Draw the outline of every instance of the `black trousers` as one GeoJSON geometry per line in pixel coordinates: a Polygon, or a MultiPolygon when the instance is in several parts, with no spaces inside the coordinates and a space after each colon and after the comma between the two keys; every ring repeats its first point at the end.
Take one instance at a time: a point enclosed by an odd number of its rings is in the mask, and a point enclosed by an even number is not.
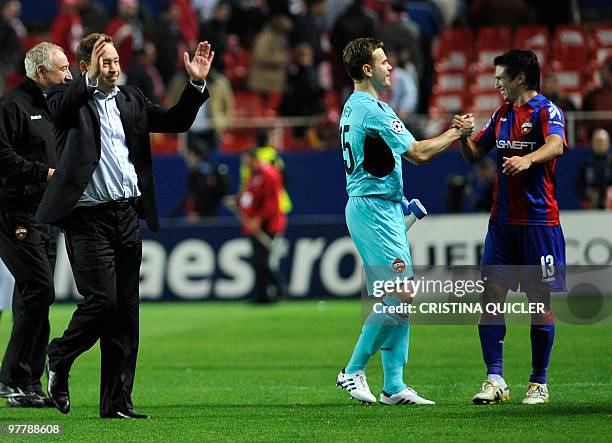
{"type": "MultiPolygon", "coordinates": [[[[252,262],[255,272],[255,287],[251,301],[254,303],[264,303],[276,301],[277,297],[285,297],[287,291],[284,278],[280,272],[274,270],[270,265],[270,255],[271,251],[267,248],[255,237],[251,235],[250,239],[252,244],[253,252],[252,262]],[[274,294],[269,294],[269,286],[274,287],[274,294]]],[[[263,230],[273,239],[275,235],[263,230]]]]}
{"type": "Polygon", "coordinates": [[[50,369],[59,372],[68,372],[76,358],[100,340],[101,361],[100,414],[104,416],[119,411],[123,412],[133,408],[131,397],[136,368],[139,334],[139,276],[142,254],[142,244],[138,218],[133,200],[112,202],[89,207],[77,207],[70,215],[65,226],[66,244],[78,291],[85,298],[78,305],[62,337],[51,340],[48,351],[50,369]]]}
{"type": "Polygon", "coordinates": [[[33,221],[38,198],[0,199],[0,256],[15,279],[15,288],[12,301],[13,323],[11,335],[2,362],[0,373],[0,381],[5,384],[39,392],[43,389],[40,380],[44,370],[50,328],[49,323],[49,308],[55,297],[53,281],[53,272],[56,256],[57,229],[33,221]]]}

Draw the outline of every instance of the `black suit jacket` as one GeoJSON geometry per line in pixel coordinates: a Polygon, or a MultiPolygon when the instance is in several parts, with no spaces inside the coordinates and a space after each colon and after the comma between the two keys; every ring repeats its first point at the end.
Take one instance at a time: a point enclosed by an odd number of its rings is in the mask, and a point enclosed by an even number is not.
{"type": "MultiPolygon", "coordinates": [[[[52,88],[47,97],[49,108],[55,124],[59,158],[57,168],[49,184],[35,217],[42,222],[61,226],[64,219],[68,216],[83,193],[99,162],[101,149],[100,121],[96,107],[92,99],[93,91],[86,88],[85,75],[67,85],[61,84],[52,88]]],[[[200,107],[209,96],[208,89],[202,93],[188,83],[177,104],[167,110],[152,103],[139,89],[128,85],[120,86],[116,99],[120,113],[130,158],[135,167],[141,196],[139,208],[139,216],[145,219],[150,229],[156,233],[159,229],[159,222],[157,214],[149,136],[149,132],[185,132],[190,128],[200,107]]]]}

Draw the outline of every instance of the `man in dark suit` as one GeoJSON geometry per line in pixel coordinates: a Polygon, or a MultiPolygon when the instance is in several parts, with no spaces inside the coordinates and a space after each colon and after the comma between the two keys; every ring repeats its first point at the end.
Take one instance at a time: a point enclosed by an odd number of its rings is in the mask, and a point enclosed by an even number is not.
{"type": "Polygon", "coordinates": [[[15,279],[15,291],[12,304],[13,326],[0,371],[0,397],[6,397],[10,407],[34,407],[53,406],[42,390],[41,380],[44,370],[50,331],[49,318],[49,308],[54,299],[53,270],[55,265],[57,229],[34,221],[34,215],[48,182],[53,174],[57,160],[54,128],[45,97],[52,86],[72,79],[67,58],[61,47],[49,42],[42,42],[30,49],[25,56],[26,77],[20,85],[0,99],[0,256],[15,279]]]}
{"type": "Polygon", "coordinates": [[[159,225],[156,208],[149,137],[149,132],[184,132],[190,127],[199,108],[208,96],[205,82],[214,54],[207,42],[199,43],[193,60],[184,53],[184,64],[190,80],[176,105],[166,110],[152,103],[135,87],[117,86],[120,70],[119,57],[110,37],[103,34],[90,34],[82,39],[77,51],[81,76],[70,84],[52,89],[47,97],[56,128],[60,155],[54,177],[50,182],[36,215],[39,221],[64,227],[66,244],[78,291],[83,297],[62,337],[52,340],[48,347],[49,393],[61,413],[69,413],[68,375],[74,360],[100,340],[101,363],[100,415],[105,418],[150,418],[134,411],[131,398],[138,347],[139,274],[142,252],[142,245],[138,217],[144,218],[152,231],[158,231],[159,225]]]}

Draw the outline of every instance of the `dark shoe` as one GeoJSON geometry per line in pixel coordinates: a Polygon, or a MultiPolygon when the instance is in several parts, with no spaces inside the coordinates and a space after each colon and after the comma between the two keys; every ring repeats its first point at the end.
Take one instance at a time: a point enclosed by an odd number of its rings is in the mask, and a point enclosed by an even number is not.
{"type": "Polygon", "coordinates": [[[33,392],[27,392],[20,396],[8,398],[7,403],[8,408],[9,407],[34,408],[41,408],[46,406],[44,398],[33,392]]]}
{"type": "Polygon", "coordinates": [[[0,382],[0,397],[7,398],[18,397],[23,395],[24,394],[19,388],[15,388],[0,382]]]}
{"type": "Polygon", "coordinates": [[[102,415],[101,418],[116,419],[150,419],[151,417],[147,415],[138,413],[133,410],[130,410],[126,412],[121,412],[119,411],[109,414],[102,415]]]}
{"type": "Polygon", "coordinates": [[[127,414],[131,416],[134,419],[147,419],[145,420],[151,419],[151,416],[144,414],[139,413],[132,409],[133,410],[128,410],[127,414]]]}
{"type": "Polygon", "coordinates": [[[56,408],[63,414],[68,414],[70,410],[70,404],[68,384],[68,373],[57,372],[50,370],[47,364],[46,369],[48,381],[48,392],[49,396],[53,401],[56,408]]]}
{"type": "Polygon", "coordinates": [[[45,402],[44,407],[56,408],[54,407],[56,407],[54,402],[53,399],[46,395],[42,390],[43,389],[35,389],[33,392],[41,398],[45,402]]]}

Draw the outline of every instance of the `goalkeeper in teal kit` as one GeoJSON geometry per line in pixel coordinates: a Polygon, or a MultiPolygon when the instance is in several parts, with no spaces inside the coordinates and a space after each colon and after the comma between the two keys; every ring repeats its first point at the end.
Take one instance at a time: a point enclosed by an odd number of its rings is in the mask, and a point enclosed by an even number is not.
{"type": "MultiPolygon", "coordinates": [[[[381,296],[375,289],[383,287],[384,283],[413,277],[412,263],[401,204],[403,189],[401,156],[415,164],[422,164],[443,152],[452,142],[471,134],[474,124],[472,116],[455,116],[453,127],[437,137],[417,142],[392,109],[378,98],[380,93],[390,86],[390,72],[392,68],[385,57],[383,42],[372,38],[359,38],[348,43],[343,52],[344,67],[354,82],[355,90],[345,103],[340,122],[340,133],[349,197],[345,212],[348,229],[364,264],[369,295],[381,296]]],[[[366,320],[348,365],[338,374],[336,385],[347,391],[351,397],[364,403],[375,403],[377,398],[371,393],[366,380],[365,367],[370,357],[381,349],[384,375],[384,387],[380,397],[380,403],[394,405],[435,403],[421,397],[403,382],[403,367],[407,363],[410,325],[407,316],[374,309],[366,320]]],[[[410,303],[412,295],[402,286],[384,294],[383,307],[396,306],[403,302],[410,303]]]]}

